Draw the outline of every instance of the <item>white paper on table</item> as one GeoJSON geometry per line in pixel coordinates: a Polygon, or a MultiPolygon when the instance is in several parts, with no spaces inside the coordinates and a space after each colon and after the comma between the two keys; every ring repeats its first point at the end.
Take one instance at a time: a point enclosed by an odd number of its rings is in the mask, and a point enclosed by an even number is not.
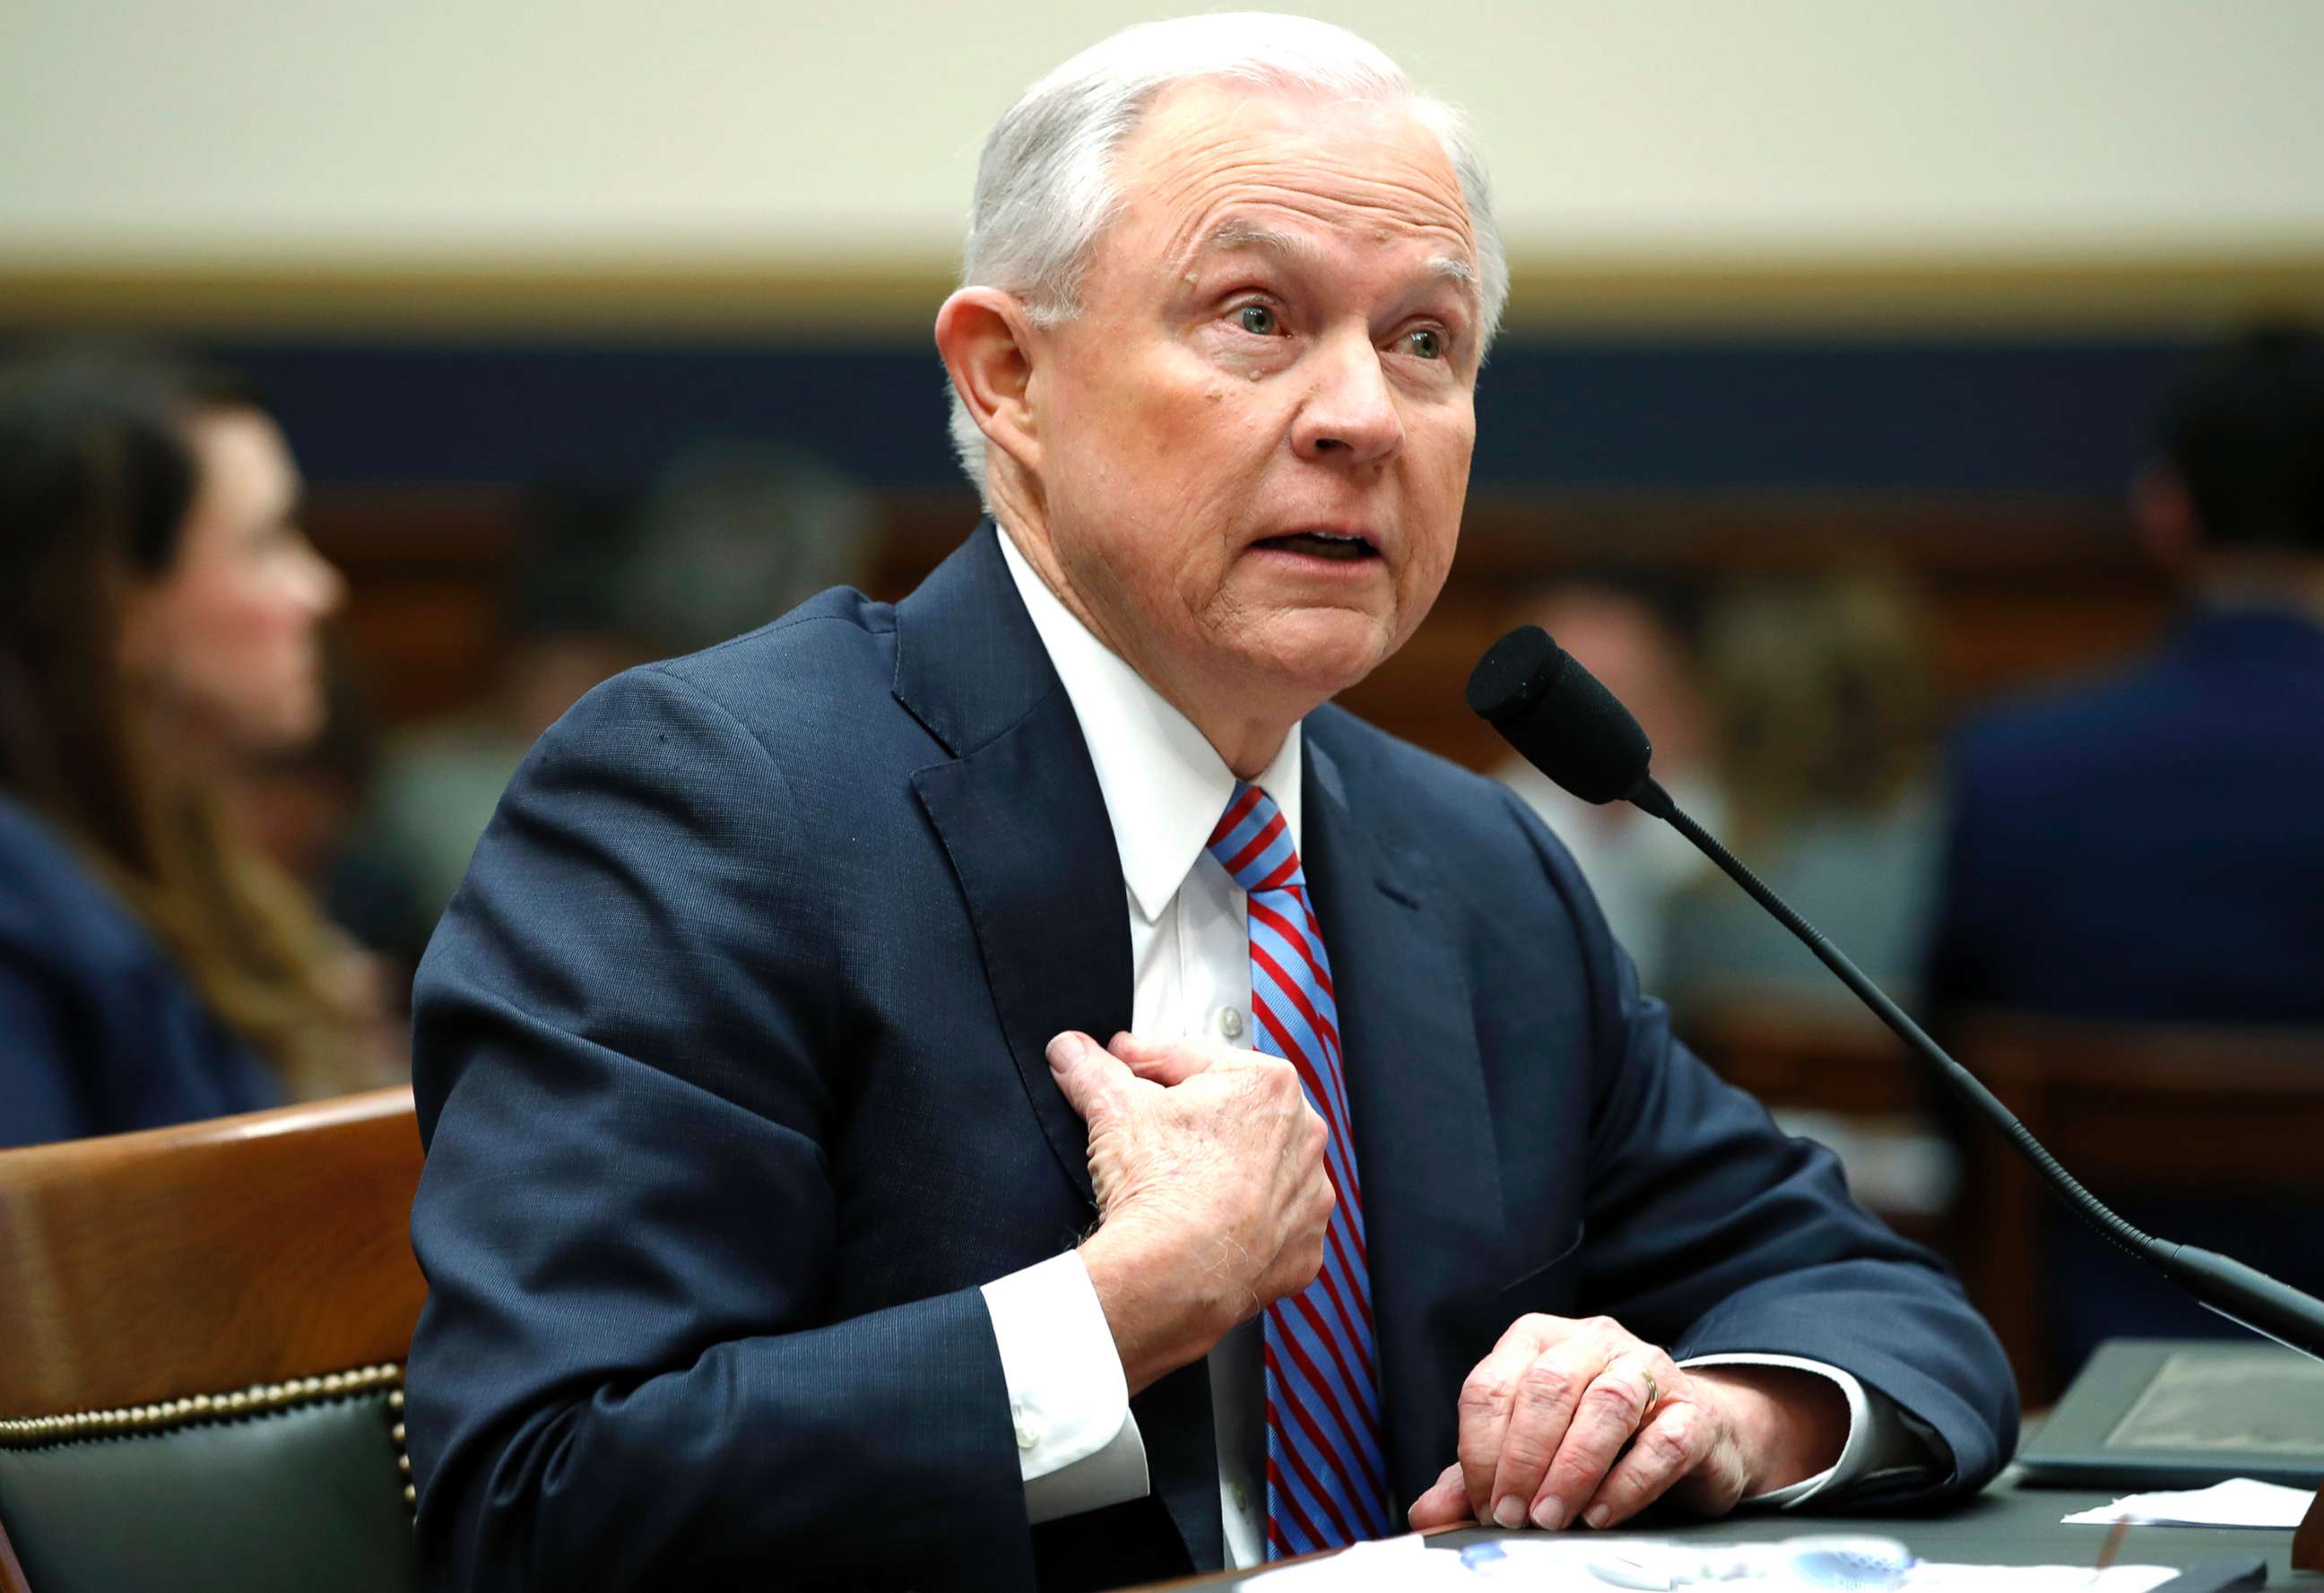
{"type": "Polygon", "coordinates": [[[2107,1524],[2126,1519],[2146,1524],[2290,1530],[2298,1526],[2316,1496],[2312,1492],[2249,1478],[2234,1478],[2200,1490],[2153,1492],[2125,1496],[2109,1505],[2063,1516],[2066,1524],[2107,1524]]]}
{"type": "MultiPolygon", "coordinates": [[[[1471,1570],[1458,1552],[1427,1548],[1422,1536],[1415,1535],[1357,1545],[1340,1554],[1259,1574],[1250,1579],[1269,1593],[1491,1593],[1496,1582],[1531,1593],[1615,1593],[1612,1586],[1592,1575],[1587,1565],[1620,1539],[1591,1535],[1517,1534],[1496,1540],[1506,1558],[1471,1570]]],[[[2100,1572],[2080,1566],[1978,1566],[1919,1562],[1904,1582],[1904,1593],[2148,1593],[2180,1575],[2176,1568],[2119,1564],[2100,1572]]],[[[1723,1583],[1739,1593],[1752,1587],[1775,1584],[1747,1579],[1723,1583]]]]}
{"type": "Polygon", "coordinates": [[[2082,1567],[2053,1566],[1987,1566],[1922,1563],[1904,1585],[1908,1593],[2052,1593],[2070,1589],[2087,1593],[2147,1593],[2177,1579],[2181,1573],[2178,1568],[2117,1564],[2102,1571],[2082,1567]]]}

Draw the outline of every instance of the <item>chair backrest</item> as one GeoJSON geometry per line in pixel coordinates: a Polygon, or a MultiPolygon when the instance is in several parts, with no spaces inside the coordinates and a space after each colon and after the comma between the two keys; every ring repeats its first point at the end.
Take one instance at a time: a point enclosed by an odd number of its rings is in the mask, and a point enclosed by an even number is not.
{"type": "MultiPolygon", "coordinates": [[[[1956,1014],[1954,1052],[2076,1176],[2102,1197],[2188,1194],[2324,1202],[2318,1146],[2324,1144],[2324,1031],[2110,1023],[1996,1010],[1956,1014]]],[[[2048,1283],[2047,1215],[2053,1195],[1999,1136],[1979,1125],[1970,1137],[1966,1229],[1977,1240],[1960,1258],[1963,1280],[2004,1340],[2028,1402],[2044,1402],[2058,1391],[2043,1303],[2048,1283]]]]}
{"type": "Polygon", "coordinates": [[[406,1461],[402,1456],[401,1366],[426,1290],[408,1245],[408,1216],[422,1159],[409,1088],[152,1131],[0,1152],[0,1515],[21,1570],[0,1552],[0,1593],[77,1593],[80,1589],[330,1588],[401,1593],[413,1586],[406,1461]]]}

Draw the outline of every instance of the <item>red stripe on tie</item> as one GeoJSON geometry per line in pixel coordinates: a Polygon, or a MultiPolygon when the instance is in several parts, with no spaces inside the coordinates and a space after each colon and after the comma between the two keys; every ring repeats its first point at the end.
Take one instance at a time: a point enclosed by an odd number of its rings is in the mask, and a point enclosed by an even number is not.
{"type": "MultiPolygon", "coordinates": [[[[1334,1098],[1325,1092],[1314,1069],[1303,1054],[1280,1056],[1290,1063],[1327,1129],[1324,1162],[1328,1179],[1343,1204],[1349,1206],[1360,1252],[1363,1245],[1360,1211],[1361,1190],[1354,1169],[1352,1138],[1342,1129],[1335,1114],[1334,1098]]],[[[1281,1028],[1280,1019],[1256,999],[1252,1008],[1271,1037],[1281,1028]]]]}
{"type": "MultiPolygon", "coordinates": [[[[1305,1318],[1335,1366],[1347,1387],[1361,1401],[1361,1395],[1373,1386],[1367,1358],[1365,1377],[1359,1377],[1351,1367],[1338,1340],[1344,1336],[1352,1345],[1358,1337],[1352,1327],[1352,1317],[1342,1310],[1341,1313],[1341,1333],[1335,1336],[1323,1311],[1304,1293],[1289,1299],[1288,1303],[1305,1318]]],[[[1360,1345],[1356,1345],[1360,1358],[1363,1358],[1360,1345]]]]}
{"type": "Polygon", "coordinates": [[[1246,787],[1231,804],[1213,833],[1206,845],[1216,846],[1245,821],[1251,811],[1263,797],[1264,794],[1258,787],[1246,787]]]}
{"type": "MultiPolygon", "coordinates": [[[[1324,1263],[1319,1270],[1317,1281],[1330,1296],[1333,1309],[1343,1321],[1352,1322],[1357,1314],[1343,1297],[1333,1265],[1333,1257],[1327,1254],[1324,1263]]],[[[1370,1371],[1371,1367],[1369,1351],[1359,1336],[1351,1331],[1349,1335],[1360,1358],[1370,1371]]],[[[1345,1253],[1342,1248],[1338,1255],[1339,1267],[1344,1272],[1348,1266],[1345,1253]]],[[[1327,1245],[1331,1230],[1327,1227],[1327,1245]]]]}
{"type": "Polygon", "coordinates": [[[1287,828],[1285,817],[1278,810],[1252,839],[1225,862],[1226,870],[1239,880],[1243,870],[1255,860],[1264,855],[1287,828]]]}
{"type": "Polygon", "coordinates": [[[1277,1558],[1289,1558],[1295,1553],[1287,1539],[1277,1524],[1271,1517],[1268,1525],[1268,1542],[1277,1558]]]}
{"type": "Polygon", "coordinates": [[[1326,996],[1335,999],[1336,993],[1328,971],[1319,959],[1314,948],[1319,942],[1296,929],[1286,918],[1258,901],[1252,900],[1249,905],[1250,913],[1275,930],[1285,941],[1297,948],[1319,986],[1326,996]]]}
{"type": "Polygon", "coordinates": [[[1254,940],[1250,948],[1252,960],[1265,968],[1315,1035],[1336,1054],[1339,1039],[1335,1026],[1322,1016],[1269,953],[1254,940]]]}
{"type": "MultiPolygon", "coordinates": [[[[1292,1524],[1305,1535],[1309,1543],[1319,1549],[1334,1546],[1327,1535],[1315,1528],[1297,1497],[1293,1494],[1276,1462],[1271,1458],[1268,1463],[1268,1476],[1276,1505],[1289,1515],[1292,1524]]],[[[1270,1529],[1279,1532],[1271,1515],[1270,1529]]],[[[1284,1452],[1289,1453],[1287,1439],[1283,1446],[1284,1452]]]]}
{"type": "Polygon", "coordinates": [[[1250,891],[1259,892],[1277,890],[1285,888],[1292,879],[1300,873],[1300,863],[1295,850],[1277,869],[1258,883],[1246,889],[1250,891]]]}
{"type": "MultiPolygon", "coordinates": [[[[1296,1422],[1352,1499],[1362,1492],[1356,1478],[1348,1471],[1345,1454],[1356,1452],[1358,1446],[1354,1430],[1342,1421],[1337,1423],[1346,1437],[1345,1444],[1337,1448],[1327,1440],[1318,1423],[1318,1416],[1294,1391],[1277,1367],[1277,1372],[1279,1398],[1269,1413],[1271,1425],[1285,1410],[1296,1422]]],[[[1311,1371],[1308,1375],[1324,1414],[1337,1418],[1337,1410],[1326,1386],[1311,1371]]],[[[1304,1367],[1306,1363],[1287,1333],[1281,1335],[1284,1345],[1304,1367]]],[[[1283,1454],[1297,1460],[1286,1434],[1281,1446],[1283,1454]]],[[[1270,1345],[1265,1352],[1273,1366],[1274,1350],[1270,1345]]],[[[1323,1490],[1315,1489],[1320,1498],[1323,1490]]]]}
{"type": "MultiPolygon", "coordinates": [[[[1286,1401],[1295,1414],[1304,1421],[1319,1423],[1328,1418],[1346,1437],[1346,1450],[1351,1454],[1360,1454],[1360,1435],[1374,1427],[1368,1408],[1356,1413],[1367,1419],[1360,1424],[1349,1417],[1331,1383],[1326,1380],[1286,1324],[1277,1332],[1281,1346],[1313,1390],[1313,1399],[1318,1408],[1311,1411],[1305,1401],[1295,1397],[1286,1401]]],[[[1356,1479],[1325,1442],[1319,1429],[1311,1429],[1309,1435],[1334,1459],[1334,1469],[1348,1481],[1351,1492],[1356,1491],[1356,1479]]],[[[1368,1471],[1369,1461],[1360,1461],[1368,1471]]]]}
{"type": "MultiPolygon", "coordinates": [[[[1370,1309],[1362,1291],[1354,1286],[1354,1271],[1343,1246],[1333,1243],[1340,1225],[1331,1223],[1327,1228],[1327,1245],[1336,1252],[1341,1274],[1348,1279],[1348,1293],[1355,1298],[1353,1308],[1342,1294],[1338,1278],[1333,1271],[1331,1256],[1327,1256],[1324,1266],[1319,1270],[1318,1278],[1333,1296],[1333,1304],[1343,1319],[1351,1321],[1360,1315],[1368,1330],[1372,1326],[1370,1309]]],[[[1370,1351],[1362,1337],[1351,1333],[1351,1338],[1368,1371],[1372,1369],[1370,1351]]]]}
{"type": "Polygon", "coordinates": [[[1342,1543],[1351,1542],[1359,1535],[1350,1525],[1330,1491],[1321,1486],[1293,1444],[1287,1439],[1279,1446],[1282,1457],[1332,1522],[1340,1535],[1336,1540],[1327,1539],[1321,1533],[1314,1534],[1318,1542],[1338,1542],[1342,1543]]]}
{"type": "MultiPolygon", "coordinates": [[[[1268,1035],[1276,1040],[1279,1056],[1291,1064],[1314,1101],[1329,1132],[1326,1156],[1328,1169],[1333,1148],[1344,1146],[1349,1161],[1346,1176],[1353,1183],[1352,1140],[1343,1119],[1344,1103],[1325,1089],[1321,1076],[1263,997],[1254,990],[1253,1011],[1268,1035]]],[[[1335,1189],[1339,1188],[1340,1177],[1336,1172],[1332,1175],[1335,1189]]],[[[1354,1199],[1360,1200],[1360,1184],[1354,1189],[1354,1199]]]]}
{"type": "Polygon", "coordinates": [[[1299,902],[1307,923],[1318,944],[1323,944],[1319,925],[1304,885],[1295,885],[1287,888],[1299,902]]]}

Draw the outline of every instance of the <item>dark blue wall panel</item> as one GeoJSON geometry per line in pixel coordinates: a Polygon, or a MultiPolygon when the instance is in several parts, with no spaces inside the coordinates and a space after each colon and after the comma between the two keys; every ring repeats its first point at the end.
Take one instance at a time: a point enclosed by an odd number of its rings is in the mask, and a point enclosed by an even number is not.
{"type": "MultiPolygon", "coordinates": [[[[1475,481],[1481,489],[1563,488],[2039,493],[2112,496],[2140,458],[2162,390],[2186,349],[2165,340],[1692,338],[1508,339],[1482,377],[1475,481]]],[[[820,348],[741,344],[273,340],[207,348],[253,373],[280,402],[309,475],[322,483],[447,481],[616,488],[640,484],[685,444],[706,437],[778,438],[812,451],[870,483],[884,487],[938,487],[956,480],[944,435],[943,373],[931,348],[891,344],[820,348]]]]}

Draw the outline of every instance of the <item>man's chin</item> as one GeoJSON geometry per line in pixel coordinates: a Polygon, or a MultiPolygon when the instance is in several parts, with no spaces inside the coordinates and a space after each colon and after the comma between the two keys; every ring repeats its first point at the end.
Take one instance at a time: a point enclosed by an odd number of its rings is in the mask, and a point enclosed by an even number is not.
{"type": "Polygon", "coordinates": [[[1358,685],[1393,653],[1397,639],[1379,617],[1342,610],[1324,610],[1277,616],[1267,626],[1258,646],[1244,649],[1256,671],[1299,695],[1320,702],[1358,685]]]}

